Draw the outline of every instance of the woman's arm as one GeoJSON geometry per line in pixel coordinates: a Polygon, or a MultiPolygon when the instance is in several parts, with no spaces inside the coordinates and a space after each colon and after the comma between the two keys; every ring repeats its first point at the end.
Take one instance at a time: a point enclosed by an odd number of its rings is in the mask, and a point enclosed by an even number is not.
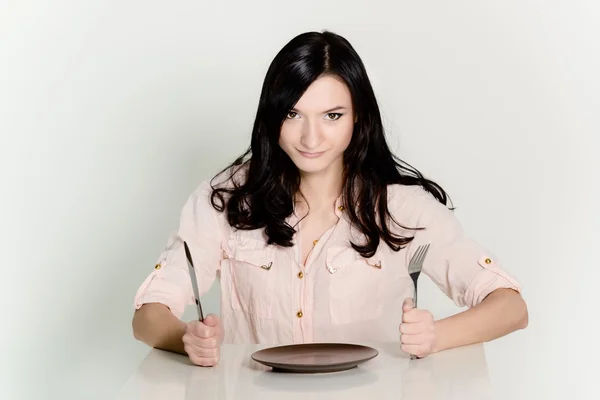
{"type": "Polygon", "coordinates": [[[186,306],[193,303],[193,294],[190,273],[184,248],[184,240],[188,246],[195,265],[194,272],[201,296],[210,289],[220,268],[222,257],[221,244],[223,240],[222,220],[210,203],[210,195],[211,191],[210,180],[205,180],[189,196],[181,212],[179,227],[176,233],[170,236],[167,245],[160,255],[157,263],[138,288],[134,300],[135,311],[132,323],[133,333],[136,338],[150,346],[179,353],[185,354],[183,340],[187,324],[180,320],[186,306]]]}
{"type": "Polygon", "coordinates": [[[506,335],[517,330],[526,328],[528,324],[528,313],[526,304],[520,294],[513,290],[501,288],[492,292],[479,304],[465,311],[435,322],[436,342],[432,353],[475,343],[487,342],[506,335]]]}
{"type": "Polygon", "coordinates": [[[466,345],[490,341],[515,331],[526,327],[528,323],[528,314],[526,305],[520,294],[516,290],[500,288],[493,291],[478,304],[468,310],[442,320],[434,321],[433,315],[427,310],[414,308],[412,298],[405,299],[403,306],[403,318],[400,326],[402,349],[406,352],[422,358],[437,352],[466,345]]]}
{"type": "Polygon", "coordinates": [[[157,303],[147,303],[135,311],[132,323],[133,332],[136,339],[152,347],[182,354],[186,354],[182,338],[185,332],[186,324],[175,316],[172,313],[165,305],[157,303]]]}

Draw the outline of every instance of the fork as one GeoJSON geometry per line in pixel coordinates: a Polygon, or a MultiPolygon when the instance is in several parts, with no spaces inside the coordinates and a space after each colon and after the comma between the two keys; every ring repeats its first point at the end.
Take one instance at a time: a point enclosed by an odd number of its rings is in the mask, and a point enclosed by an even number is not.
{"type": "MultiPolygon", "coordinates": [[[[429,244],[425,245],[420,245],[415,252],[410,260],[408,268],[408,272],[413,282],[414,286],[414,307],[417,308],[417,282],[419,277],[422,270],[423,265],[424,261],[429,249],[429,244]]],[[[411,360],[417,359],[416,355],[411,355],[411,360]]]]}

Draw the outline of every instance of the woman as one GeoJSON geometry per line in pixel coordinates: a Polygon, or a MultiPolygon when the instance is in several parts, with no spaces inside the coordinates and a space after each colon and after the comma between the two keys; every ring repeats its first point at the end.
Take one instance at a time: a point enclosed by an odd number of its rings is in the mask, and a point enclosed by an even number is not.
{"type": "Polygon", "coordinates": [[[393,156],[387,145],[377,102],[361,59],[346,39],[329,32],[299,34],[278,53],[266,74],[248,152],[212,180],[205,181],[193,192],[182,211],[179,230],[170,240],[159,261],[136,294],[133,327],[135,337],[151,346],[188,355],[193,363],[210,367],[218,362],[222,342],[278,344],[341,341],[400,341],[403,351],[421,357],[450,348],[491,340],[527,326],[528,315],[518,282],[504,271],[486,249],[468,238],[447,205],[445,190],[393,156]],[[414,286],[406,268],[419,245],[430,244],[422,269],[456,305],[468,307],[467,311],[436,321],[428,310],[413,308],[414,286]],[[186,305],[194,301],[182,242],[186,240],[195,264],[201,294],[206,292],[218,275],[221,288],[221,318],[211,314],[202,322],[183,323],[180,318],[186,305]]]}

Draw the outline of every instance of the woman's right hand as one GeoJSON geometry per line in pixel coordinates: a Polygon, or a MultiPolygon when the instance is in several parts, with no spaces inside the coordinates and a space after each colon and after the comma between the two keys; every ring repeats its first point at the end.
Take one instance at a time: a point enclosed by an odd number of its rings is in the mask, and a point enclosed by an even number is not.
{"type": "Polygon", "coordinates": [[[193,321],[187,324],[182,340],[184,344],[184,348],[192,363],[201,366],[213,366],[218,363],[220,356],[220,347],[223,341],[224,334],[222,324],[220,318],[214,314],[210,314],[205,317],[203,322],[197,321],[193,321]]]}

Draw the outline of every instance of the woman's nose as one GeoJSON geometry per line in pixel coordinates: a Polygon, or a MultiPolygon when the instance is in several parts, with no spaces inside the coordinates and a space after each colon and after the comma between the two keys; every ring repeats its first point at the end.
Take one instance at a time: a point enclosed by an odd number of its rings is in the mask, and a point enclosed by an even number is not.
{"type": "Polygon", "coordinates": [[[322,140],[319,128],[316,123],[306,122],[302,129],[301,140],[301,144],[308,150],[313,150],[318,148],[322,140]]]}

